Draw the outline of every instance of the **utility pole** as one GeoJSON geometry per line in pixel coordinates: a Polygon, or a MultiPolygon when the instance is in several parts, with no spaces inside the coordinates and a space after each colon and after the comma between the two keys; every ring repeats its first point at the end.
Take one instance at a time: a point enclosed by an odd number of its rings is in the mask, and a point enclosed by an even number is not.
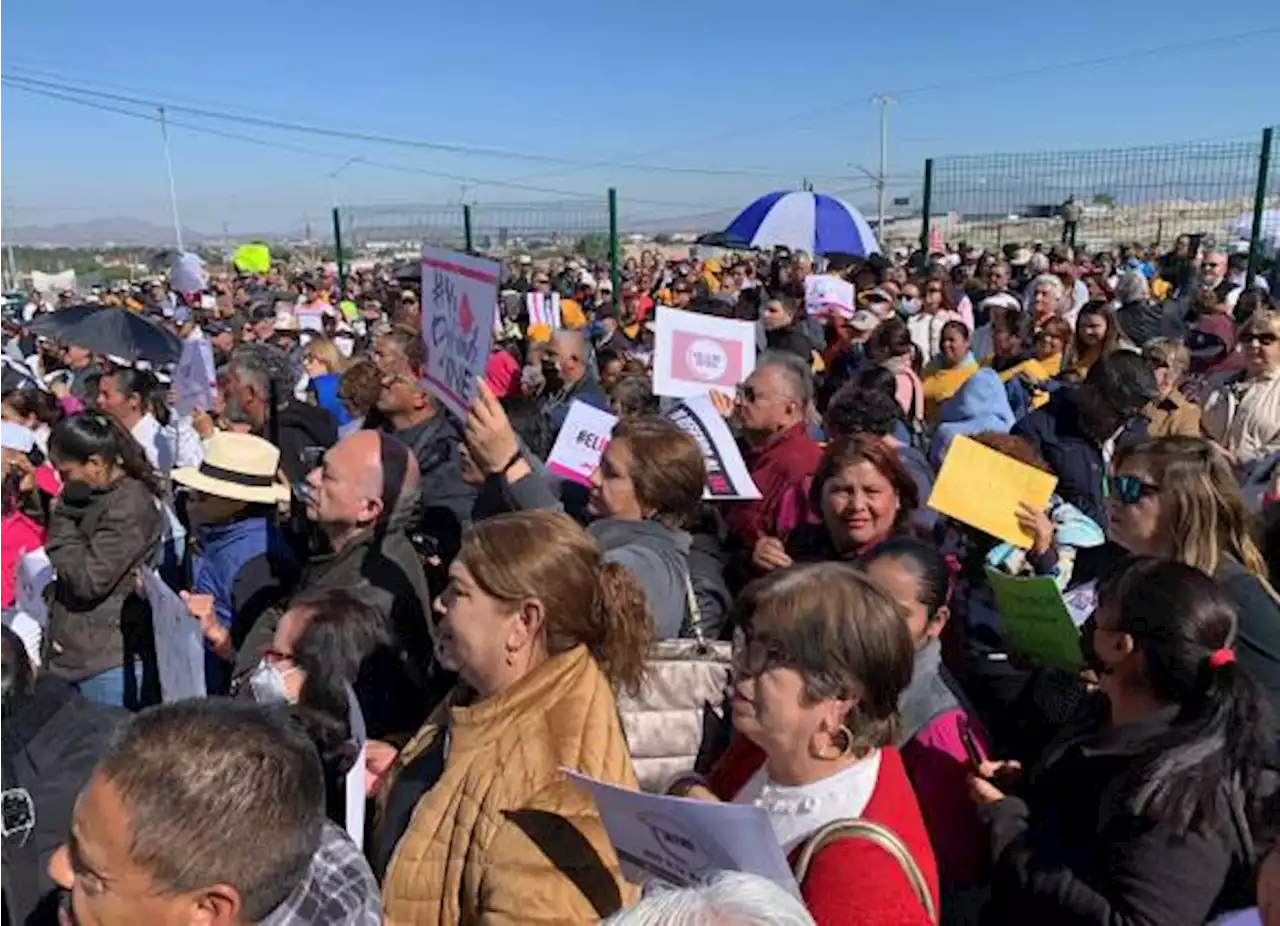
{"type": "Polygon", "coordinates": [[[179,252],[184,251],[183,246],[180,221],[176,193],[176,188],[164,106],[159,106],[158,112],[168,176],[169,189],[176,244],[179,252]]]}
{"type": "Polygon", "coordinates": [[[876,178],[878,193],[877,216],[877,237],[883,239],[886,205],[888,170],[888,128],[889,106],[897,102],[892,98],[882,94],[878,94],[872,97],[872,101],[879,103],[881,110],[880,143],[880,155],[878,177],[876,178]]]}

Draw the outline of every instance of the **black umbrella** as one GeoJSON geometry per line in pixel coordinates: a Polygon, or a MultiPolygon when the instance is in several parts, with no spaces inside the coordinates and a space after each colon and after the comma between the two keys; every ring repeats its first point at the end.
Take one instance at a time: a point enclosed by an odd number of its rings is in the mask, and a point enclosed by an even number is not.
{"type": "Polygon", "coordinates": [[[181,355],[182,343],[176,335],[142,316],[118,307],[100,308],[84,305],[38,316],[29,327],[36,333],[65,343],[83,347],[100,354],[115,356],[130,361],[145,360],[154,365],[176,363],[181,355]]]}

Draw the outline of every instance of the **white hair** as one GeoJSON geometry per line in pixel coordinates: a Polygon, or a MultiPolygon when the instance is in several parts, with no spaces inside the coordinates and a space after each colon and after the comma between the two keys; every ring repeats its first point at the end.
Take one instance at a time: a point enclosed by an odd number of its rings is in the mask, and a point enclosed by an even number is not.
{"type": "Polygon", "coordinates": [[[1115,299],[1122,304],[1141,301],[1148,301],[1150,297],[1150,291],[1148,283],[1143,273],[1137,270],[1130,270],[1121,274],[1116,284],[1115,291],[1115,299]]]}
{"type": "Polygon", "coordinates": [[[1025,291],[1024,304],[1026,310],[1030,311],[1034,306],[1035,295],[1038,289],[1044,286],[1050,288],[1059,315],[1068,306],[1068,293],[1062,280],[1053,274],[1041,273],[1035,277],[1025,291]]]}
{"type": "Polygon", "coordinates": [[[799,899],[771,881],[757,875],[735,872],[719,872],[706,882],[693,887],[665,890],[646,895],[634,906],[618,912],[604,922],[603,926],[814,926],[814,921],[799,899]]]}

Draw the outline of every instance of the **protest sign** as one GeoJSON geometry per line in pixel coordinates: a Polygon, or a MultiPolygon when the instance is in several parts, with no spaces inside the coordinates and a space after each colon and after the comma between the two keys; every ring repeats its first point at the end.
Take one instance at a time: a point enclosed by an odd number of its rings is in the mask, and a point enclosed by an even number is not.
{"type": "Polygon", "coordinates": [[[989,448],[962,434],[956,437],[949,446],[928,502],[929,508],[1021,548],[1029,548],[1033,539],[1022,531],[1015,516],[1020,502],[1043,512],[1058,482],[1056,477],[989,448]]]}
{"type": "Polygon", "coordinates": [[[263,275],[269,272],[271,265],[271,254],[268,246],[264,244],[246,244],[237,248],[233,254],[233,265],[239,272],[263,275]]]}
{"type": "Polygon", "coordinates": [[[730,429],[709,398],[705,395],[687,397],[675,406],[666,416],[675,424],[695,438],[702,450],[707,470],[707,477],[703,496],[704,500],[756,500],[763,497],[753,481],[730,429]]]}
{"type": "Polygon", "coordinates": [[[805,278],[805,306],[807,314],[821,316],[834,313],[846,318],[850,317],[854,310],[855,298],[854,287],[852,283],[837,277],[828,275],[811,274],[805,278]]]}
{"type": "Polygon", "coordinates": [[[465,420],[487,362],[492,341],[493,319],[496,309],[500,265],[496,262],[433,247],[424,247],[422,254],[422,330],[427,356],[423,382],[453,413],[465,420]]]}
{"type": "Polygon", "coordinates": [[[547,461],[548,471],[557,476],[585,485],[591,485],[591,479],[609,442],[610,436],[618,420],[616,416],[575,399],[571,403],[562,426],[547,461]]]}
{"type": "Polygon", "coordinates": [[[167,703],[186,698],[206,696],[203,637],[198,622],[191,614],[186,605],[152,568],[141,572],[146,597],[150,604],[162,700],[167,703]]]}
{"type": "Polygon", "coordinates": [[[799,890],[765,810],[753,805],[702,801],[626,790],[564,769],[568,778],[591,793],[620,863],[624,876],[636,883],[654,882],[681,887],[697,884],[718,871],[737,871],[757,875],[772,881],[798,896],[799,890]]]}
{"type": "Polygon", "coordinates": [[[350,739],[357,749],[355,761],[344,779],[345,829],[358,849],[363,849],[367,794],[366,783],[367,731],[365,720],[352,686],[348,682],[345,687],[350,735],[350,739]]]}
{"type": "Polygon", "coordinates": [[[204,268],[204,261],[196,254],[189,252],[181,252],[173,256],[170,268],[170,286],[173,291],[179,293],[198,293],[203,291],[207,284],[207,275],[204,268]]]}
{"type": "Polygon", "coordinates": [[[173,374],[173,385],[176,395],[175,409],[179,415],[189,415],[196,411],[207,411],[212,407],[216,386],[216,371],[210,342],[202,337],[184,339],[181,356],[173,374]]]}
{"type": "Polygon", "coordinates": [[[55,570],[44,548],[40,547],[22,554],[18,562],[15,603],[18,608],[43,627],[47,624],[48,616],[44,596],[44,592],[55,576],[55,570]]]}
{"type": "Polygon", "coordinates": [[[999,610],[1005,640],[1010,648],[1044,665],[1071,671],[1077,671],[1083,662],[1077,629],[1054,579],[1048,576],[1014,577],[993,569],[987,569],[987,576],[999,610]]]}
{"type": "Polygon", "coordinates": [[[756,358],[756,329],[754,323],[721,318],[659,306],[657,310],[654,352],[654,394],[661,396],[682,397],[708,394],[713,388],[733,394],[738,385],[754,370],[756,358]]]}

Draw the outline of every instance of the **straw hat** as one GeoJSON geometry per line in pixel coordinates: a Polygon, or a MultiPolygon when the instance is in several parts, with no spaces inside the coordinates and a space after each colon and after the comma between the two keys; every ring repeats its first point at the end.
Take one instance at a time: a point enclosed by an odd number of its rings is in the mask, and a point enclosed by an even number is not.
{"type": "Polygon", "coordinates": [[[280,452],[275,446],[263,438],[247,434],[219,431],[204,443],[204,459],[199,468],[187,467],[174,470],[171,474],[173,481],[209,495],[245,502],[272,504],[289,498],[289,487],[276,481],[280,452]]]}

